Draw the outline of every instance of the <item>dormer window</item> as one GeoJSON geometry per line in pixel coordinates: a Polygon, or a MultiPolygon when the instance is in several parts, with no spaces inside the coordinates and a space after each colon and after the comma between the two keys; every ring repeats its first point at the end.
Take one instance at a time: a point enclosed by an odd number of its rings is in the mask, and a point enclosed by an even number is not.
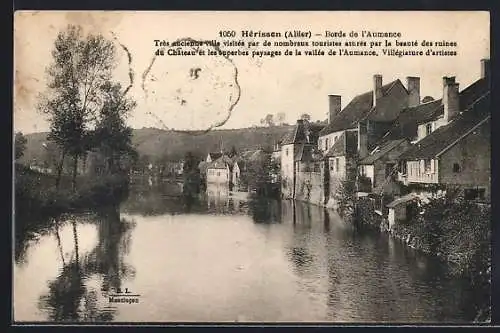
{"type": "Polygon", "coordinates": [[[425,129],[426,135],[428,135],[432,133],[432,123],[427,123],[425,129]]]}

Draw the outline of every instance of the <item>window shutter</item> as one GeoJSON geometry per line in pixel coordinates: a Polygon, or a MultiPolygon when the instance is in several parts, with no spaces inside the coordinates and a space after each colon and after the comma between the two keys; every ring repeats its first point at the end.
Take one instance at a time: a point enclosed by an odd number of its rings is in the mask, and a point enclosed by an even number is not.
{"type": "Polygon", "coordinates": [[[424,160],[420,160],[420,173],[426,172],[425,171],[425,162],[424,160]]]}

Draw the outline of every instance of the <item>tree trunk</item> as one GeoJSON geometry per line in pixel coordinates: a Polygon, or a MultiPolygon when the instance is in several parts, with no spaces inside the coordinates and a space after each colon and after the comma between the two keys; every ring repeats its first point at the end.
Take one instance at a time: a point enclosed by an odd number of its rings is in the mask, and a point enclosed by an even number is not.
{"type": "Polygon", "coordinates": [[[66,154],[67,153],[63,150],[61,157],[61,159],[57,167],[56,187],[56,189],[59,189],[60,182],[63,166],[64,161],[66,154]]]}
{"type": "Polygon", "coordinates": [[[76,192],[76,188],[77,186],[76,182],[77,172],[78,160],[78,156],[77,154],[72,158],[74,159],[73,164],[72,184],[72,188],[73,192],[76,192]]]}

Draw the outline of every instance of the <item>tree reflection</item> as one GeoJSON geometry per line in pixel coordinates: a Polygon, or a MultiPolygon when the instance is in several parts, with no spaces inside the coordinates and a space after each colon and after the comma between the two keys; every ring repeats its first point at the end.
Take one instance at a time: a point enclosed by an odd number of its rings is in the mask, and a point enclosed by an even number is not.
{"type": "MultiPolygon", "coordinates": [[[[120,218],[117,210],[109,210],[97,219],[98,229],[98,245],[88,254],[80,257],[78,246],[78,233],[76,221],[72,221],[74,244],[74,254],[69,262],[63,262],[63,267],[57,278],[48,284],[48,294],[40,296],[39,309],[47,311],[51,321],[59,322],[64,321],[77,321],[82,322],[109,321],[113,320],[116,309],[107,306],[107,295],[108,291],[120,288],[123,280],[131,277],[135,274],[134,269],[124,263],[124,255],[129,251],[130,232],[133,227],[132,223],[120,218]],[[89,278],[96,276],[102,281],[100,290],[93,290],[88,285],[89,278]]],[[[55,236],[60,239],[58,229],[55,236]]]]}

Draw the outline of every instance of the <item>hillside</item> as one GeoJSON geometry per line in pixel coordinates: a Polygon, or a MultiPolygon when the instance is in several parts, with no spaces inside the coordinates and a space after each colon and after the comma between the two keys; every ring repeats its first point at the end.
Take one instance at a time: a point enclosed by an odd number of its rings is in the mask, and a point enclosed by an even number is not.
{"type": "MultiPolygon", "coordinates": [[[[189,151],[198,156],[204,156],[211,151],[218,151],[222,139],[224,150],[229,150],[234,146],[237,151],[260,148],[269,149],[288,131],[292,130],[293,126],[273,126],[271,127],[263,127],[223,130],[216,130],[201,134],[194,134],[170,131],[153,128],[134,129],[132,142],[141,156],[147,155],[152,159],[158,158],[172,160],[178,160],[183,158],[185,153],[189,151]]],[[[47,133],[34,133],[26,135],[27,141],[25,153],[21,161],[31,161],[35,159],[38,161],[44,161],[47,157],[47,150],[41,145],[46,142],[47,133]]]]}

